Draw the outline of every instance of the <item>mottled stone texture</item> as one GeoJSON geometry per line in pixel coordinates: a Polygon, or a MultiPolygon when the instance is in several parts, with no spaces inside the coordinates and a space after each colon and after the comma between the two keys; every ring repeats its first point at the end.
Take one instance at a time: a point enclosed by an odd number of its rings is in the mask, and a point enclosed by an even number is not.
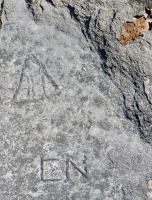
{"type": "Polygon", "coordinates": [[[121,0],[86,0],[4,0],[1,9],[1,17],[2,25],[0,35],[0,108],[1,117],[0,132],[0,200],[143,200],[152,199],[152,189],[151,185],[152,179],[152,128],[152,114],[151,110],[152,102],[152,55],[151,51],[152,45],[152,32],[148,32],[141,40],[137,40],[132,44],[122,47],[117,38],[122,34],[122,24],[127,21],[131,21],[133,16],[143,11],[145,7],[137,1],[121,0]]]}

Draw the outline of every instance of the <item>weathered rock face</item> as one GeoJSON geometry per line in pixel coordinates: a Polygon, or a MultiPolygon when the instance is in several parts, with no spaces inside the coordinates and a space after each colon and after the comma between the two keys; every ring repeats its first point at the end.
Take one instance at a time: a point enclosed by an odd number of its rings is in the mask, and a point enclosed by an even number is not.
{"type": "Polygon", "coordinates": [[[28,6],[35,21],[39,22],[48,20],[49,22],[53,22],[56,26],[61,28],[65,32],[66,32],[73,28],[69,20],[69,13],[72,19],[79,25],[92,51],[97,51],[103,61],[103,66],[104,72],[108,74],[115,83],[121,92],[124,99],[124,104],[123,109],[126,117],[135,122],[139,129],[141,137],[146,141],[151,143],[152,128],[151,95],[151,79],[149,78],[151,73],[151,33],[144,36],[143,40],[137,41],[133,45],[122,48],[117,40],[121,34],[122,30],[122,24],[126,21],[130,20],[133,16],[141,12],[148,3],[143,1],[144,4],[139,4],[135,1],[132,3],[124,0],[115,2],[111,1],[106,2],[104,1],[70,1],[66,0],[60,1],[53,1],[46,1],[51,4],[53,7],[51,11],[45,1],[34,1],[28,2],[28,6]],[[66,24],[63,27],[62,24],[66,24]]]}
{"type": "Polygon", "coordinates": [[[136,1],[133,3],[126,0],[109,1],[55,0],[19,0],[3,0],[2,5],[2,26],[0,36],[0,68],[1,72],[0,83],[1,94],[0,99],[1,122],[0,131],[1,142],[0,161],[0,173],[1,177],[0,186],[0,199],[7,200],[23,199],[32,200],[89,200],[120,200],[143,200],[152,199],[151,183],[152,179],[152,165],[151,158],[152,154],[151,139],[152,111],[151,113],[152,73],[151,61],[152,57],[151,48],[151,32],[145,35],[142,40],[137,40],[132,44],[122,47],[117,38],[122,34],[122,24],[126,21],[130,21],[132,17],[143,10],[143,6],[136,1]]]}

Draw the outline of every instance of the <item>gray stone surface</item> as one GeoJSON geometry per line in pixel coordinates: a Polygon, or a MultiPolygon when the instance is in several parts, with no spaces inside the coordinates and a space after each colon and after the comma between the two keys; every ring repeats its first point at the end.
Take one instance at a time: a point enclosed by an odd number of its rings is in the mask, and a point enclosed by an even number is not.
{"type": "Polygon", "coordinates": [[[2,26],[0,34],[0,103],[1,122],[0,128],[0,200],[136,200],[143,200],[152,199],[152,189],[151,185],[152,175],[152,163],[151,158],[152,154],[151,137],[152,115],[151,108],[152,84],[151,47],[152,33],[150,32],[139,41],[135,41],[133,44],[122,47],[117,39],[121,35],[123,22],[131,20],[133,15],[137,14],[143,10],[143,5],[126,0],[109,1],[59,0],[19,0],[5,0],[2,9],[2,26]]]}

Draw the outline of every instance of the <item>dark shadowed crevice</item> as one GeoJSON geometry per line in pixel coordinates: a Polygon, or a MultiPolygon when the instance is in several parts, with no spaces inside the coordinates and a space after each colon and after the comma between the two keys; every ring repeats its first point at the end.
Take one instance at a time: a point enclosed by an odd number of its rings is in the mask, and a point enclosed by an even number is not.
{"type": "Polygon", "coordinates": [[[0,30],[2,27],[2,16],[4,5],[4,0],[2,0],[0,3],[0,30]]]}
{"type": "Polygon", "coordinates": [[[25,0],[26,4],[27,4],[27,8],[30,9],[31,8],[32,0],[25,0]]]}
{"type": "Polygon", "coordinates": [[[74,14],[74,12],[75,8],[70,6],[69,4],[67,8],[69,9],[71,18],[73,18],[74,14]]]}
{"type": "MultiPolygon", "coordinates": [[[[25,0],[25,1],[27,5],[28,10],[29,10],[32,15],[34,22],[37,23],[39,19],[37,14],[35,13],[34,4],[32,0],[25,0]]],[[[42,11],[43,13],[43,7],[41,7],[42,11]]]]}
{"type": "Polygon", "coordinates": [[[53,1],[54,0],[46,0],[47,2],[51,4],[51,5],[55,7],[55,5],[53,1]]]}
{"type": "Polygon", "coordinates": [[[107,55],[105,49],[100,49],[99,47],[98,51],[99,55],[102,60],[106,60],[107,59],[107,55]]]}
{"type": "Polygon", "coordinates": [[[43,14],[44,8],[41,4],[40,7],[42,11],[43,14]]]}
{"type": "Polygon", "coordinates": [[[145,141],[149,143],[149,142],[146,138],[144,133],[143,132],[141,128],[142,127],[141,124],[139,116],[136,112],[134,116],[135,116],[135,118],[137,125],[138,130],[139,128],[140,137],[145,141]]]}
{"type": "Polygon", "coordinates": [[[84,21],[84,25],[86,30],[86,34],[89,35],[89,27],[91,19],[91,16],[87,17],[88,18],[84,21]]]}
{"type": "Polygon", "coordinates": [[[91,19],[91,16],[85,17],[86,18],[82,20],[84,21],[81,21],[75,11],[75,7],[74,7],[70,5],[67,6],[67,7],[70,13],[71,18],[73,18],[78,24],[79,22],[79,24],[81,28],[81,30],[83,34],[87,41],[88,41],[88,38],[90,34],[89,33],[89,27],[91,19]]]}
{"type": "Polygon", "coordinates": [[[104,35],[103,36],[102,38],[104,46],[107,44],[107,41],[104,35]]]}
{"type": "Polygon", "coordinates": [[[67,7],[70,13],[71,18],[74,18],[78,23],[79,21],[78,17],[75,13],[75,8],[69,5],[67,7]]]}
{"type": "Polygon", "coordinates": [[[78,17],[78,16],[75,11],[75,8],[69,5],[67,7],[70,13],[71,18],[74,19],[78,24],[79,22],[79,24],[81,28],[81,30],[83,34],[86,39],[87,40],[88,40],[87,36],[88,36],[89,25],[91,18],[92,17],[86,18],[86,20],[82,23],[78,17]]]}

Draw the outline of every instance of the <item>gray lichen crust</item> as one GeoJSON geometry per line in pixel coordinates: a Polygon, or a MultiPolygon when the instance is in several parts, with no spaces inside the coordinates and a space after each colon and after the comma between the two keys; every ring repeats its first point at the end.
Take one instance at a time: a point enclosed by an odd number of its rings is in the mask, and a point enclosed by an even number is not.
{"type": "Polygon", "coordinates": [[[122,47],[117,38],[122,34],[122,23],[131,20],[132,16],[142,12],[144,8],[136,2],[131,4],[129,0],[106,1],[82,0],[4,0],[3,8],[1,17],[2,21],[2,26],[0,34],[0,111],[1,115],[0,132],[0,199],[5,200],[110,200],[143,200],[152,199],[152,148],[151,144],[152,138],[152,114],[151,110],[152,102],[152,63],[151,43],[152,33],[150,32],[139,41],[137,40],[132,44],[122,47]]]}

